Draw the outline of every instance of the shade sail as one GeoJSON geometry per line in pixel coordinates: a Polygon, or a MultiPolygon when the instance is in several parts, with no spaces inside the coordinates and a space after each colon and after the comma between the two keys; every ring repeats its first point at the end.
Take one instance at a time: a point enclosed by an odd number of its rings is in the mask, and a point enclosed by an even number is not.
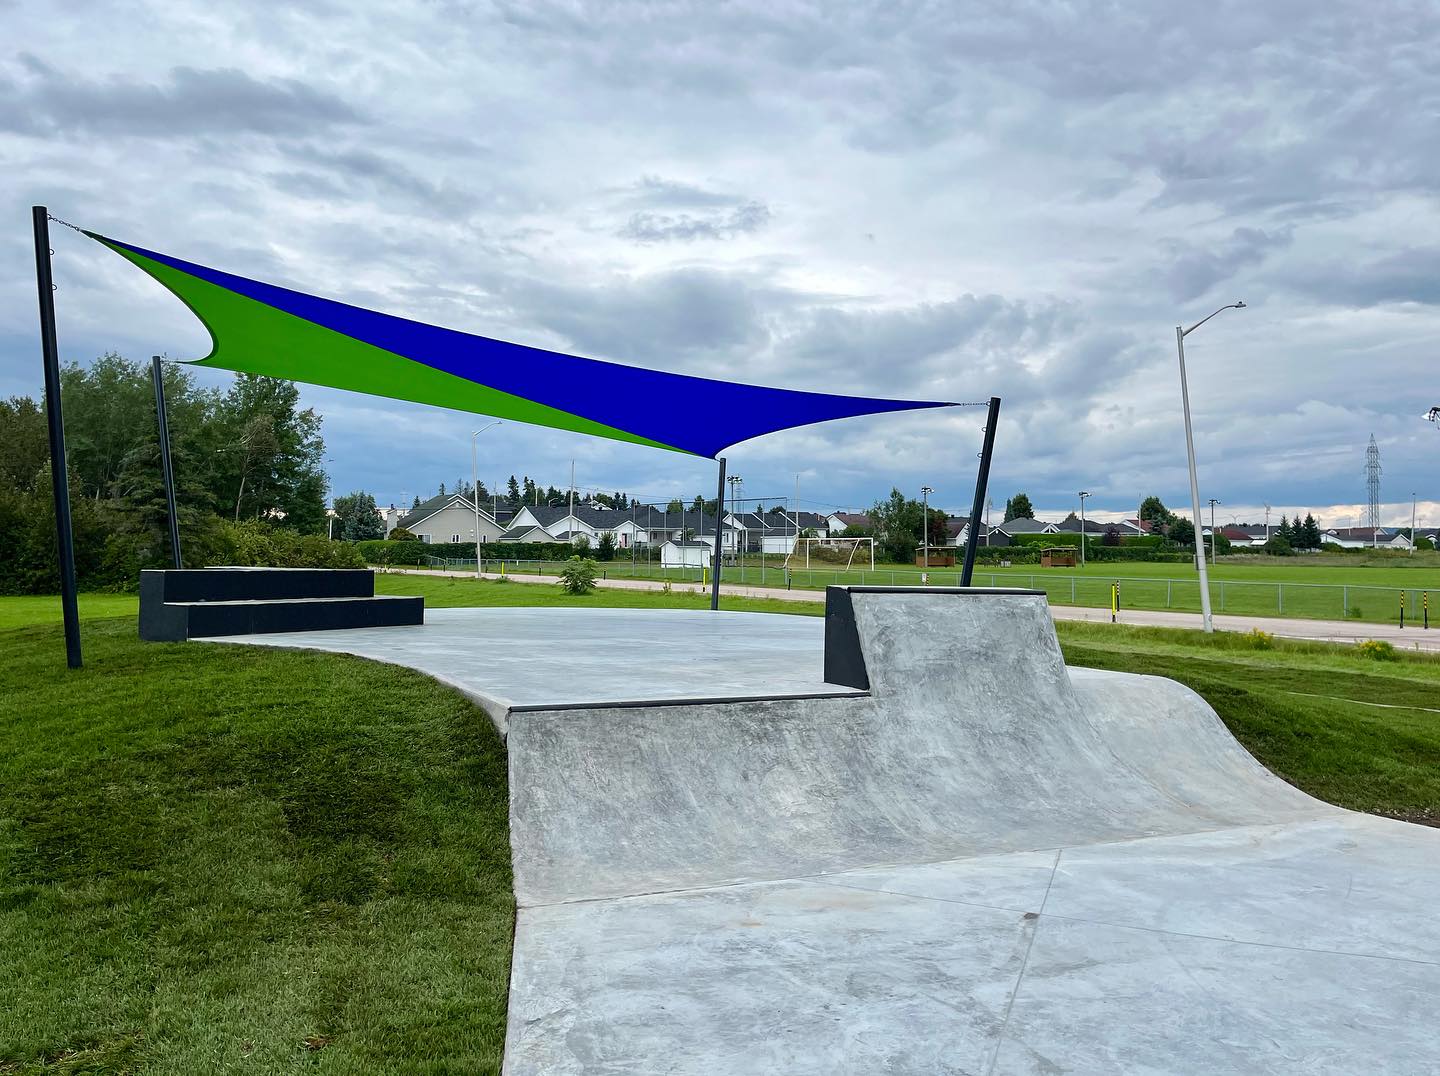
{"type": "Polygon", "coordinates": [[[197,364],[429,404],[713,458],[728,445],[771,432],[845,417],[948,406],[946,402],[890,400],[771,388],[666,372],[565,354],[429,325],[260,282],[85,232],[148,273],[184,302],[211,333],[213,350],[197,364]]]}

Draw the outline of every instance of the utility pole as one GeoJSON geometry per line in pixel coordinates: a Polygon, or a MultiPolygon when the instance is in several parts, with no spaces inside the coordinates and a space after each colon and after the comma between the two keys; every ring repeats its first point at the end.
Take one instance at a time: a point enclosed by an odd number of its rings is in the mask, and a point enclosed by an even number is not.
{"type": "Polygon", "coordinates": [[[1080,491],[1078,494],[1080,506],[1080,515],[1081,525],[1080,540],[1081,568],[1085,567],[1086,561],[1086,545],[1087,541],[1086,532],[1085,501],[1092,493],[1088,491],[1080,491]]]}
{"type": "Polygon", "coordinates": [[[1270,521],[1271,505],[1267,502],[1264,506],[1265,510],[1265,536],[1267,545],[1270,538],[1270,521]]]}
{"type": "Polygon", "coordinates": [[[1415,532],[1416,524],[1416,500],[1417,496],[1416,492],[1412,491],[1412,522],[1410,530],[1410,544],[1409,555],[1413,555],[1416,543],[1416,536],[1415,532]]]}
{"type": "MultiPolygon", "coordinates": [[[[738,475],[728,475],[727,480],[730,487],[731,509],[732,515],[736,515],[736,489],[743,479],[738,475]]],[[[739,548],[740,538],[737,536],[737,556],[741,552],[739,548]]],[[[743,556],[738,558],[743,574],[743,556]]],[[[747,532],[741,527],[736,534],[743,534],[747,532]]],[[[717,506],[718,512],[721,506],[717,506]]]]}
{"type": "Polygon", "coordinates": [[[1209,498],[1208,501],[1210,507],[1211,527],[1211,562],[1213,565],[1216,561],[1216,539],[1215,516],[1214,512],[1216,505],[1223,503],[1214,498],[1209,498]]]}
{"type": "Polygon", "coordinates": [[[501,420],[496,420],[477,430],[472,432],[472,484],[471,497],[474,516],[474,539],[476,559],[476,574],[477,580],[481,575],[481,535],[480,514],[478,504],[478,484],[477,445],[478,435],[495,426],[501,424],[501,420]]]}

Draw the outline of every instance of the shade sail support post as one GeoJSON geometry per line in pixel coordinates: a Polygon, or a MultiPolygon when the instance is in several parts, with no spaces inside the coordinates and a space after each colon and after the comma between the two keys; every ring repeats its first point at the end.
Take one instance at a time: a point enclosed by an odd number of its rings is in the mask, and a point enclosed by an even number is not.
{"type": "Polygon", "coordinates": [[[48,227],[49,215],[46,206],[32,206],[32,213],[45,391],[45,405],[48,429],[65,644],[68,668],[79,668],[83,665],[78,617],[77,587],[67,463],[61,402],[61,392],[53,293],[54,289],[48,227]]]}
{"type": "Polygon", "coordinates": [[[981,515],[985,502],[1001,399],[992,396],[989,400],[983,443],[977,475],[974,498],[969,524],[961,581],[961,586],[970,587],[971,583],[979,533],[981,515]]]}
{"type": "Polygon", "coordinates": [[[714,611],[719,609],[720,579],[722,560],[721,544],[723,528],[723,508],[726,478],[726,459],[721,456],[718,460],[718,472],[717,495],[714,531],[714,548],[712,553],[711,592],[710,609],[714,611]]]}
{"type": "Polygon", "coordinates": [[[180,570],[183,566],[180,539],[174,474],[168,428],[168,419],[164,389],[162,357],[152,356],[152,379],[155,397],[157,427],[164,489],[167,507],[168,524],[173,567],[180,570]]]}

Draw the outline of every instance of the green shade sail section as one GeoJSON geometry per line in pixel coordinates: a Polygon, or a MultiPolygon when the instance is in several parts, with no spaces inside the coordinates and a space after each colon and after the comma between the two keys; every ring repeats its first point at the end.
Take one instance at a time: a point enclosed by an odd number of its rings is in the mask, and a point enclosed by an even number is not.
{"type": "Polygon", "coordinates": [[[210,331],[213,350],[197,364],[433,405],[695,455],[714,456],[726,446],[768,432],[842,417],[952,405],[943,403],[873,399],[752,386],[589,359],[427,325],[244,278],[86,232],[157,280],[188,306],[210,331]]]}

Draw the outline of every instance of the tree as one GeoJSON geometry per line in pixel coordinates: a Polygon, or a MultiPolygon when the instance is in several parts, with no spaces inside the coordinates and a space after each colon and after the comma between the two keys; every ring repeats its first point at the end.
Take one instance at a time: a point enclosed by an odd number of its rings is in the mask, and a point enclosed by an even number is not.
{"type": "Polygon", "coordinates": [[[347,496],[336,498],[334,505],[336,520],[336,537],[346,541],[378,540],[385,537],[383,521],[379,515],[373,495],[363,491],[357,491],[347,496]]]}
{"type": "Polygon", "coordinates": [[[1022,492],[1016,494],[1006,502],[1004,514],[1004,521],[1009,521],[1018,518],[1033,518],[1034,508],[1026,493],[1022,492]]]}
{"type": "Polygon", "coordinates": [[[1276,556],[1293,556],[1293,547],[1285,534],[1277,532],[1264,544],[1265,553],[1276,556]]]}
{"type": "Polygon", "coordinates": [[[397,526],[391,530],[389,534],[384,537],[391,541],[419,541],[418,536],[405,527],[397,526]]]}
{"type": "Polygon", "coordinates": [[[422,502],[420,496],[417,494],[414,498],[412,505],[412,511],[416,509],[420,508],[422,502]]]}
{"type": "Polygon", "coordinates": [[[217,492],[221,503],[233,507],[233,519],[260,518],[301,533],[322,534],[327,530],[324,502],[328,481],[322,470],[324,447],[320,434],[321,418],[311,409],[298,409],[299,393],[294,383],[252,374],[238,374],[229,391],[217,402],[216,419],[222,447],[216,456],[218,473],[217,492]]]}
{"type": "Polygon", "coordinates": [[[536,503],[537,495],[536,483],[527,475],[523,477],[522,486],[522,495],[525,503],[534,505],[536,503]]]}
{"type": "Polygon", "coordinates": [[[1166,534],[1177,518],[1163,503],[1158,496],[1152,495],[1145,498],[1141,503],[1139,510],[1140,521],[1151,524],[1152,533],[1166,534]]]}
{"type": "Polygon", "coordinates": [[[1101,541],[1101,545],[1108,547],[1118,547],[1122,545],[1122,541],[1120,533],[1117,527],[1107,527],[1102,534],[1101,541]]]}
{"type": "Polygon", "coordinates": [[[447,495],[447,490],[445,482],[441,482],[438,489],[438,495],[442,497],[447,495]]]}
{"type": "Polygon", "coordinates": [[[516,477],[512,474],[508,479],[507,486],[506,500],[510,509],[517,510],[522,506],[523,502],[521,489],[516,477]]]}
{"type": "Polygon", "coordinates": [[[1193,548],[1195,540],[1195,532],[1193,524],[1190,520],[1182,517],[1175,517],[1169,525],[1168,538],[1179,545],[1193,548]]]}
{"type": "Polygon", "coordinates": [[[665,507],[664,512],[667,514],[678,514],[684,511],[684,503],[678,498],[672,498],[665,507]]]}
{"type": "Polygon", "coordinates": [[[1307,512],[1301,528],[1301,548],[1314,550],[1319,549],[1322,543],[1321,531],[1312,514],[1307,512]]]}
{"type": "Polygon", "coordinates": [[[616,545],[613,533],[609,531],[603,531],[600,536],[597,549],[597,556],[600,561],[611,561],[615,558],[616,545]]]}
{"type": "Polygon", "coordinates": [[[924,519],[924,507],[919,501],[908,499],[897,489],[892,489],[889,498],[874,505],[870,510],[869,515],[879,537],[877,544],[884,559],[894,563],[907,563],[913,560],[917,548],[921,543],[921,531],[924,519]]]}
{"type": "Polygon", "coordinates": [[[26,397],[13,397],[0,403],[0,486],[27,492],[31,489],[36,476],[47,463],[49,457],[48,432],[45,414],[33,399],[26,397]]]}

